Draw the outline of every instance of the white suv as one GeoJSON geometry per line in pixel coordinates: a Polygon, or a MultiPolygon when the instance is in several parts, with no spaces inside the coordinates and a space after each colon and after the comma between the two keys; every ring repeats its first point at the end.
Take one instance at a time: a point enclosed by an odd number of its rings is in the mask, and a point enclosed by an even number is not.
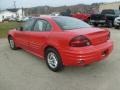
{"type": "Polygon", "coordinates": [[[120,16],[118,17],[116,17],[114,21],[114,25],[116,29],[119,29],[120,27],[120,16]]]}

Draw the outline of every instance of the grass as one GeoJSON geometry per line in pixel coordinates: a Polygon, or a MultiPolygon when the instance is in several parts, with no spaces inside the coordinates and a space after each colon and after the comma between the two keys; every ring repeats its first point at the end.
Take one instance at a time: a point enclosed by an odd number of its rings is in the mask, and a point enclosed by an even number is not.
{"type": "Polygon", "coordinates": [[[19,23],[15,22],[3,22],[5,23],[0,23],[0,38],[4,38],[7,37],[7,32],[11,29],[15,28],[19,26],[19,23]]]}

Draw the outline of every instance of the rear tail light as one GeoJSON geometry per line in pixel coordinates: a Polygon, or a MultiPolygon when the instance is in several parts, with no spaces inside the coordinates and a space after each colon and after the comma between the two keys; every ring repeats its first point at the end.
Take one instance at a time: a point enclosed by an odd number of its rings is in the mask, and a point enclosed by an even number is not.
{"type": "Polygon", "coordinates": [[[78,36],[74,38],[70,41],[69,45],[73,47],[82,47],[91,45],[91,44],[90,40],[86,37],[82,35],[78,36]]]}

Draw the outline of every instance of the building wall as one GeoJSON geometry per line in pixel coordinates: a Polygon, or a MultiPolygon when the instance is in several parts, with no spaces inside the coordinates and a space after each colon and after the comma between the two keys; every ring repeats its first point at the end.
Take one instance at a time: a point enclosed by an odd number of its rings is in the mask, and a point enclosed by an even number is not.
{"type": "Polygon", "coordinates": [[[100,5],[99,8],[99,12],[100,12],[105,9],[115,9],[119,10],[120,4],[120,2],[113,2],[111,3],[105,3],[100,5]]]}
{"type": "Polygon", "coordinates": [[[3,20],[1,15],[0,18],[0,22],[4,21],[3,20]]]}
{"type": "Polygon", "coordinates": [[[25,14],[23,10],[24,9],[19,9],[17,12],[18,17],[21,18],[25,16],[25,14]]]}
{"type": "Polygon", "coordinates": [[[10,18],[20,18],[25,17],[24,11],[22,9],[18,9],[18,11],[16,12],[12,12],[7,10],[0,12],[0,23],[3,19],[10,18]]]}
{"type": "Polygon", "coordinates": [[[16,17],[16,13],[11,12],[7,11],[4,11],[0,13],[0,17],[2,17],[4,19],[12,17],[16,17]]]}

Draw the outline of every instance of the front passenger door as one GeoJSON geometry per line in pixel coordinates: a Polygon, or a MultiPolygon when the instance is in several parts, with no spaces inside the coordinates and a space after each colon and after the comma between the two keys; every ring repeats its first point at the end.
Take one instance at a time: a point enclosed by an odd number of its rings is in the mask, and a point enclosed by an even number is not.
{"type": "Polygon", "coordinates": [[[34,26],[33,31],[34,32],[30,33],[30,48],[33,53],[40,57],[44,56],[43,55],[43,48],[46,44],[51,30],[51,26],[49,22],[44,20],[37,20],[34,26]]]}

